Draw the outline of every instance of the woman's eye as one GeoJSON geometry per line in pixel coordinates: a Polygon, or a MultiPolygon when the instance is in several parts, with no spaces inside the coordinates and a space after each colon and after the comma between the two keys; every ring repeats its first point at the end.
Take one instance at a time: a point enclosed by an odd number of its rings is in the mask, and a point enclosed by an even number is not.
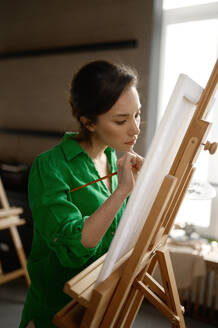
{"type": "Polygon", "coordinates": [[[125,120],[121,121],[114,122],[117,123],[115,124],[121,125],[125,123],[127,121],[125,120]]]}

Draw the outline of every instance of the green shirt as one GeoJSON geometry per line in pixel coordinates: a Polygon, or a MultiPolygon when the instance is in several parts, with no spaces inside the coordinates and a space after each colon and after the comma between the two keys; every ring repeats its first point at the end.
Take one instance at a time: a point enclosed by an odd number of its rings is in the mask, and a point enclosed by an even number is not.
{"type": "MultiPolygon", "coordinates": [[[[71,299],[63,291],[64,284],[71,278],[106,252],[111,242],[126,204],[125,200],[105,235],[95,248],[85,248],[81,242],[81,233],[85,221],[111,194],[103,180],[71,193],[71,190],[99,178],[99,174],[92,160],[74,138],[75,133],[66,133],[61,143],[46,152],[39,155],[34,162],[29,177],[29,201],[34,223],[34,230],[32,247],[27,266],[31,281],[24,308],[20,328],[24,328],[31,319],[35,322],[36,327],[44,328],[55,327],[51,322],[53,316],[71,299]]],[[[115,150],[109,147],[105,151],[111,172],[117,171],[115,150]]],[[[112,193],[117,187],[117,175],[111,178],[112,193]]]]}

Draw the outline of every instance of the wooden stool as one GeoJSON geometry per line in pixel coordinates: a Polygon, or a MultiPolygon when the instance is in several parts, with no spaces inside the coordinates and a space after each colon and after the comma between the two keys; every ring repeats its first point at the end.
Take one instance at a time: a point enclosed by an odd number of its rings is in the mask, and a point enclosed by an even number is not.
{"type": "Polygon", "coordinates": [[[23,213],[23,209],[16,207],[10,207],[7,196],[5,192],[4,187],[0,177],[0,206],[1,204],[0,213],[0,230],[9,229],[12,238],[21,266],[21,268],[8,273],[4,274],[0,262],[0,284],[2,284],[17,278],[24,275],[28,285],[30,284],[30,281],[26,266],[26,258],[21,240],[18,232],[17,227],[18,226],[25,224],[25,220],[20,218],[20,214],[23,213]]]}

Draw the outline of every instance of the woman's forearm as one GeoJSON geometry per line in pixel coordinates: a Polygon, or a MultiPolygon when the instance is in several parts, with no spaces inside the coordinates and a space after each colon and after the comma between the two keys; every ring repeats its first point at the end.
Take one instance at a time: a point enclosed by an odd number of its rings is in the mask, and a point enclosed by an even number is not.
{"type": "Polygon", "coordinates": [[[95,247],[100,241],[110,226],[112,222],[120,208],[123,202],[128,195],[127,193],[118,188],[117,188],[113,194],[85,221],[82,233],[82,237],[81,241],[84,246],[88,248],[95,247]]]}

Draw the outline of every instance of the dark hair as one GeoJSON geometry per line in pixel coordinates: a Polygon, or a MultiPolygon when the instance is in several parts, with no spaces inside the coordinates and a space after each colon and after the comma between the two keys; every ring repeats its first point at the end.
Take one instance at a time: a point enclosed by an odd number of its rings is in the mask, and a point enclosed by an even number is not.
{"type": "Polygon", "coordinates": [[[137,86],[138,79],[135,71],[128,66],[111,63],[103,60],[99,60],[87,64],[80,69],[74,76],[71,84],[70,93],[70,102],[72,109],[73,116],[79,121],[81,130],[77,139],[84,140],[90,140],[90,132],[80,121],[80,117],[83,116],[87,117],[92,123],[96,123],[98,115],[105,113],[113,106],[125,89],[133,85],[137,86]]]}

